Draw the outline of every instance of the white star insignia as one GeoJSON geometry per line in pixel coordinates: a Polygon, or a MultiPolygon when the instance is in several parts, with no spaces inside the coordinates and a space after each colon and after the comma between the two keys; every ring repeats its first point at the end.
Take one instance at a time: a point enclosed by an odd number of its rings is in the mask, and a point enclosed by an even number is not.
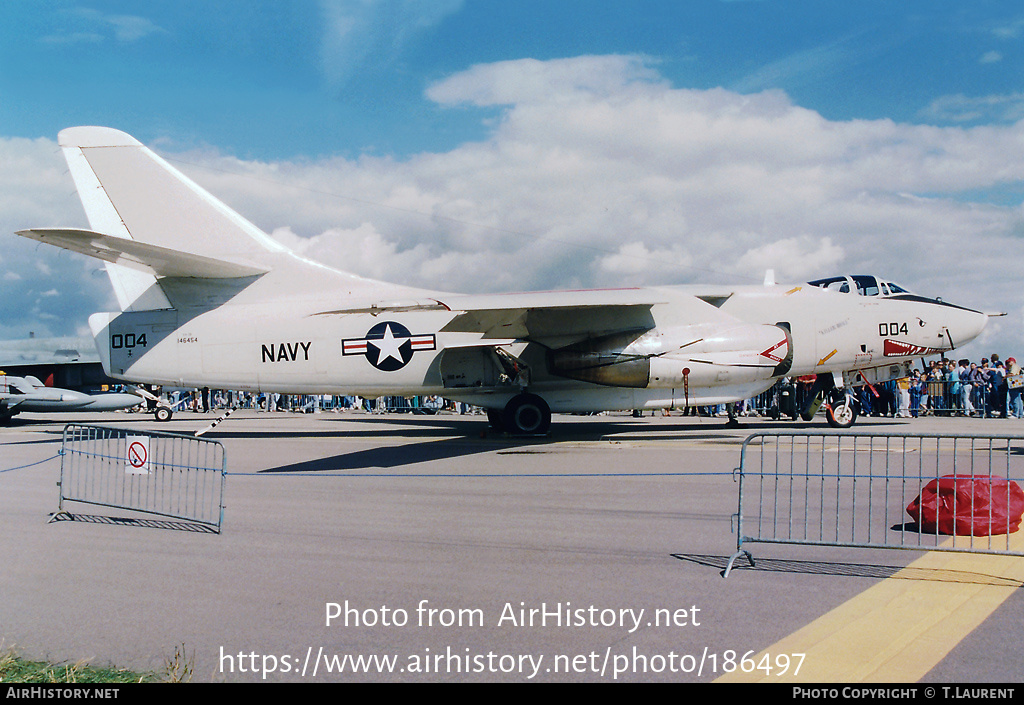
{"type": "Polygon", "coordinates": [[[391,325],[386,325],[383,339],[375,340],[369,340],[368,342],[378,349],[380,353],[377,363],[380,364],[390,357],[401,363],[405,362],[404,361],[399,349],[406,339],[399,339],[394,337],[391,330],[391,325]]]}

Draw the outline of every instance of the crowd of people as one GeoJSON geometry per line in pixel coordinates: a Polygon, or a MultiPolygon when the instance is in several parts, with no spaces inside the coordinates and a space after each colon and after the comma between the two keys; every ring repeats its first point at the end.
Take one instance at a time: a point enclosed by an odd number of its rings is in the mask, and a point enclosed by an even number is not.
{"type": "Polygon", "coordinates": [[[974,416],[988,418],[1024,418],[1024,378],[1021,367],[1012,356],[1002,361],[997,353],[976,363],[967,359],[953,360],[935,360],[921,369],[914,369],[910,376],[873,386],[863,385],[860,389],[861,413],[880,416],[916,417],[925,415],[948,416],[974,416]]]}
{"type": "Polygon", "coordinates": [[[166,393],[159,387],[148,387],[157,396],[165,396],[167,403],[172,409],[202,413],[232,408],[256,410],[262,412],[308,412],[318,410],[362,409],[371,413],[419,410],[434,412],[442,409],[462,414],[472,412],[470,405],[433,396],[364,398],[356,396],[328,395],[292,395],[273,392],[257,393],[243,391],[200,389],[174,389],[166,393]]]}
{"type": "MultiPolygon", "coordinates": [[[[923,363],[920,368],[912,369],[907,376],[869,385],[859,378],[851,380],[862,415],[907,418],[926,416],[955,416],[989,418],[1024,418],[1024,369],[1012,356],[1003,361],[997,353],[973,363],[968,359],[953,360],[941,359],[923,363]]],[[[780,380],[773,388],[755,398],[736,404],[735,413],[743,415],[796,416],[806,404],[816,377],[811,376],[780,380]]],[[[723,409],[712,407],[706,410],[708,416],[724,415],[723,409]]],[[[697,413],[704,415],[705,409],[697,409],[697,413]]]]}

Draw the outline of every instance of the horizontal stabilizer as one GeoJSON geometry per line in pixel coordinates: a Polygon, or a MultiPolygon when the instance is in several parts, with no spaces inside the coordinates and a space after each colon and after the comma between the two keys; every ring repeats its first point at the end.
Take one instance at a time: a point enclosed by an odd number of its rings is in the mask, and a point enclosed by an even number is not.
{"type": "Polygon", "coordinates": [[[35,240],[161,277],[226,278],[231,279],[265,274],[269,269],[179,251],[151,244],[87,230],[64,228],[34,229],[18,231],[18,235],[35,240]]]}

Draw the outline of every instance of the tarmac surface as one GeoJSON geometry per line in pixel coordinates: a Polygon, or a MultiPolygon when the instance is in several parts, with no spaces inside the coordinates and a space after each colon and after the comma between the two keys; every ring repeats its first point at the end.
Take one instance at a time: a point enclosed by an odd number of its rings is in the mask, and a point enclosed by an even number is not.
{"type": "MultiPolygon", "coordinates": [[[[706,682],[743,676],[739,664],[766,683],[786,679],[847,682],[1015,683],[1024,680],[1018,637],[1024,619],[1023,558],[996,556],[979,568],[972,557],[945,553],[941,567],[920,564],[912,575],[899,570],[934,553],[758,544],[755,567],[742,561],[727,579],[721,573],[736,548],[737,485],[733,476],[743,439],[758,430],[827,429],[823,421],[806,424],[744,418],[739,428],[726,428],[725,419],[628,415],[556,416],[549,437],[516,440],[489,432],[483,415],[372,415],[357,411],[300,414],[239,411],[202,437],[222,443],[228,459],[223,533],[189,530],[179,522],[103,520],[123,511],[84,506],[72,511],[79,520],[47,522],[57,508],[62,427],[68,422],[187,434],[205,428],[216,415],[179,413],[167,424],[141,414],[21,415],[0,431],[0,642],[31,658],[160,671],[177,654],[193,667],[193,681],[620,682],[706,682]],[[856,621],[838,652],[796,638],[817,629],[838,635],[837,618],[856,621]],[[877,655],[908,633],[916,652],[906,663],[877,655]],[[890,610],[903,617],[924,611],[934,622],[918,638],[890,610]],[[947,613],[944,590],[969,590],[947,613]],[[902,607],[878,590],[898,589],[902,607]]],[[[1024,420],[926,419],[861,419],[855,431],[1024,434],[1024,420]]]]}

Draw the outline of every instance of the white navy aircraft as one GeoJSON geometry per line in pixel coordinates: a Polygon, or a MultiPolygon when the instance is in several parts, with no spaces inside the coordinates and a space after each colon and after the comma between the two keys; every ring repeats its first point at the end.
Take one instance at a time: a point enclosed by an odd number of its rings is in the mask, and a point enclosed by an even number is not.
{"type": "MultiPolygon", "coordinates": [[[[986,313],[911,294],[887,281],[857,275],[794,285],[734,286],[676,286],[485,295],[460,295],[380,282],[328,268],[294,254],[193,182],[131,136],[107,127],[75,127],[60,132],[59,140],[92,230],[60,228],[24,230],[17,234],[104,260],[121,310],[95,314],[88,320],[108,376],[148,384],[304,394],[438,395],[486,408],[492,425],[518,435],[547,432],[553,412],[583,412],[723,404],[754,397],[785,376],[817,375],[814,395],[835,426],[852,425],[857,410],[844,386],[863,380],[873,382],[903,375],[912,359],[948,351],[975,338],[986,325],[986,313]]],[[[804,409],[805,419],[818,407],[804,409]]]]}
{"type": "Polygon", "coordinates": [[[143,402],[143,397],[129,393],[105,393],[92,395],[77,391],[46,386],[36,377],[28,376],[24,377],[7,375],[0,371],[0,423],[4,423],[17,414],[23,412],[51,413],[58,412],[93,412],[121,410],[137,406],[143,402]]]}

